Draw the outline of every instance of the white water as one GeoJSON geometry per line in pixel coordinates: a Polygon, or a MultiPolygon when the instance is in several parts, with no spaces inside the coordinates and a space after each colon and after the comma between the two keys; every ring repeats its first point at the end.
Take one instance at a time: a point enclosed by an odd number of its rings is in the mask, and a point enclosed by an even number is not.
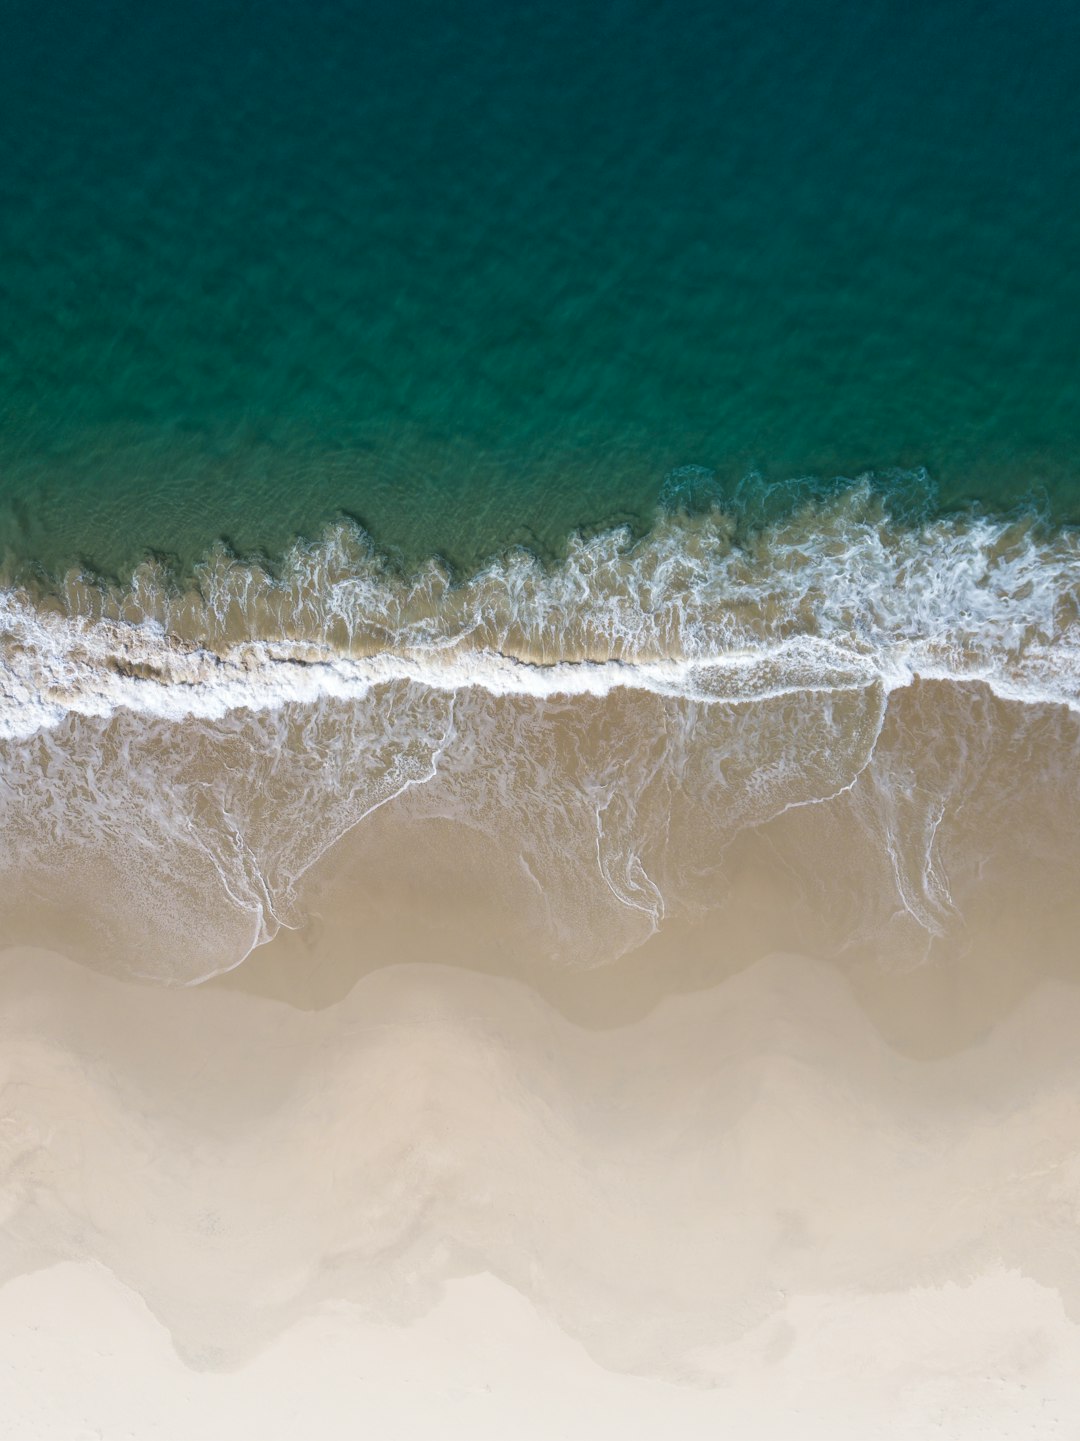
{"type": "Polygon", "coordinates": [[[906,685],[916,676],[982,681],[1004,698],[1080,706],[1080,537],[1073,531],[1043,534],[1033,525],[964,518],[906,530],[888,522],[867,490],[856,490],[825,508],[813,508],[761,535],[751,550],[735,547],[725,518],[665,520],[636,547],[621,530],[572,545],[566,561],[552,572],[518,552],[457,587],[437,565],[406,581],[390,572],[358,533],[343,527],[316,545],[295,548],[279,579],[218,554],[203,567],[197,590],[181,596],[149,566],[118,596],[70,576],[60,606],[42,606],[17,589],[0,593],[0,736],[29,735],[72,714],[107,716],[122,708],[176,720],[327,698],[357,698],[387,681],[414,681],[446,692],[476,686],[496,695],[605,695],[618,686],[705,701],[755,700],[796,691],[906,685]]]}
{"type": "MultiPolygon", "coordinates": [[[[0,594],[0,877],[10,896],[61,896],[65,906],[95,917],[97,950],[111,965],[173,980],[197,979],[235,963],[299,914],[295,888],[318,857],[365,818],[392,800],[404,817],[443,817],[493,839],[511,857],[553,953],[580,964],[620,953],[642,941],[674,907],[711,903],[723,888],[720,864],[734,834],[808,806],[839,805],[866,836],[882,866],[865,883],[879,894],[852,926],[893,924],[939,935],[957,914],[957,867],[945,861],[951,822],[982,784],[988,761],[976,741],[1000,723],[978,700],[978,684],[949,723],[950,744],[942,758],[901,729],[883,741],[891,695],[919,678],[983,684],[994,695],[1032,708],[1032,727],[1046,705],[1066,708],[1056,745],[1064,779],[1046,783],[1065,798],[1080,710],[1080,540],[1076,534],[977,519],[939,521],[920,530],[895,527],[866,490],[809,510],[758,537],[751,550],[734,546],[725,518],[665,519],[635,547],[622,531],[575,544],[552,572],[518,552],[458,587],[436,565],[409,580],[394,575],[355,530],[297,549],[278,579],[221,555],[210,558],[196,590],[182,596],[149,566],[115,594],[71,576],[60,598],[35,599],[22,590],[0,594]]],[[[1030,784],[1024,772],[1003,774],[988,815],[1001,811],[1006,787],[1030,784]]]]}

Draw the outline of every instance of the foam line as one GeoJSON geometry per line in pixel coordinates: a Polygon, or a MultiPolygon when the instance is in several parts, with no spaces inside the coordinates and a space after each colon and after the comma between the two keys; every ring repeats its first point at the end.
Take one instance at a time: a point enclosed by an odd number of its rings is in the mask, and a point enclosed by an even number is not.
{"type": "Polygon", "coordinates": [[[120,592],[70,575],[59,596],[33,597],[25,588],[0,591],[0,736],[15,738],[58,724],[70,714],[102,717],[123,709],[176,720],[368,694],[373,687],[405,679],[446,693],[476,687],[500,696],[602,696],[621,686],[709,703],[752,702],[795,692],[905,686],[915,677],[983,682],[1004,699],[1080,707],[1080,541],[1074,531],[1046,532],[1038,523],[959,518],[907,529],[892,523],[867,488],[857,487],[828,505],[814,507],[739,547],[724,516],[665,518],[636,546],[622,529],[572,544],[564,564],[551,571],[517,551],[460,585],[435,563],[413,577],[396,576],[359,531],[342,525],[318,543],[295,547],[278,577],[219,553],[209,557],[187,593],[149,564],[120,592]]]}

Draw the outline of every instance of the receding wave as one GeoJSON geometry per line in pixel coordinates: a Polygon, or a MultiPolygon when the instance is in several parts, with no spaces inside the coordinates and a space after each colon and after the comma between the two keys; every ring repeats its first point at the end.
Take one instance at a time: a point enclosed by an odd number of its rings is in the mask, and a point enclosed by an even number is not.
{"type": "Polygon", "coordinates": [[[554,569],[516,551],[462,583],[435,562],[410,578],[398,574],[354,527],[296,547],[276,574],[221,553],[210,556],[187,590],[150,563],[121,591],[73,575],[54,593],[11,588],[0,598],[0,814],[6,841],[0,874],[7,896],[92,918],[95,961],[129,972],[188,982],[229,967],[303,914],[298,884],[328,849],[390,803],[400,825],[437,820],[485,841],[518,890],[518,906],[551,955],[582,965],[638,946],[672,913],[718,902],[732,839],[757,826],[794,833],[807,806],[841,833],[828,874],[837,942],[897,931],[912,955],[953,924],[990,833],[1052,854],[1076,807],[1075,753],[1080,697],[1080,538],[1076,532],[970,516],[904,526],[863,486],[738,540],[726,515],[664,516],[641,542],[621,530],[574,542],[554,569]],[[1018,789],[1051,797],[1059,822],[1039,821],[1038,843],[1004,821],[1018,789]],[[938,700],[927,701],[920,683],[948,682],[938,700]],[[1015,768],[1007,758],[1020,752],[1043,757],[1015,768]]]}

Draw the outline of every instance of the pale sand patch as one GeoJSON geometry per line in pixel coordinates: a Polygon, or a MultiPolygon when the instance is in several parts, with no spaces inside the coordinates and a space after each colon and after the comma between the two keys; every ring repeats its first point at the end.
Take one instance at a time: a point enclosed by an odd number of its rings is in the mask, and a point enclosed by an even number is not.
{"type": "Polygon", "coordinates": [[[802,1297],[725,1352],[726,1379],[711,1389],[689,1388],[603,1370],[520,1295],[488,1274],[453,1280],[432,1310],[405,1329],[373,1324],[347,1303],[329,1304],[294,1325],[249,1364],[232,1373],[195,1372],[180,1363],[164,1330],[138,1296],[97,1263],[67,1262],[9,1283],[0,1293],[0,1381],[6,1400],[0,1435],[26,1441],[107,1437],[162,1441],[228,1437],[230,1441],[350,1441],[357,1436],[432,1441],[436,1438],[629,1438],[853,1441],[906,1441],[931,1434],[965,1441],[1010,1441],[1019,1436],[1070,1437],[1080,1410],[1080,1337],[1052,1291],[1013,1273],[993,1273],[968,1284],[869,1297],[802,1297]]]}
{"type": "MultiPolygon", "coordinates": [[[[115,981],[38,950],[1,956],[0,1303],[10,1435],[179,1436],[333,1435],[952,1436],[1072,1435],[1077,1425],[1080,1173],[1080,991],[1052,979],[1016,1003],[982,1041],[921,1061],[888,1045],[837,968],[791,954],[769,956],[708,989],[669,996],[602,1030],[582,1028],[517,980],[430,964],[383,966],[326,1009],[311,1011],[221,985],[171,992],[115,981]]],[[[953,1043],[971,1032],[960,987],[953,1043]]]]}

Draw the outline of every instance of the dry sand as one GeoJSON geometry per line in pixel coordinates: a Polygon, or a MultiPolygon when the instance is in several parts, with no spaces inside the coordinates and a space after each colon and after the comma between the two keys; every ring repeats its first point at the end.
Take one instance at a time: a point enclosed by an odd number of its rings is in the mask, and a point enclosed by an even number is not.
{"type": "MultiPolygon", "coordinates": [[[[246,979],[169,992],[99,976],[45,951],[8,950],[0,968],[3,1051],[3,1435],[20,1436],[830,1436],[1074,1436],[1080,1413],[1080,1158],[1080,989],[1048,979],[971,1044],[969,1018],[957,1014],[952,1052],[918,1059],[889,1043],[838,967],[791,953],[766,956],[710,988],[638,1000],[638,1017],[600,1028],[576,1022],[519,980],[441,965],[406,963],[373,969],[330,1006],[308,1010],[269,995],[273,946],[246,979]]],[[[875,988],[879,1012],[908,982],[886,975],[875,988]]],[[[612,969],[608,984],[632,985],[633,971],[612,969]]]]}

